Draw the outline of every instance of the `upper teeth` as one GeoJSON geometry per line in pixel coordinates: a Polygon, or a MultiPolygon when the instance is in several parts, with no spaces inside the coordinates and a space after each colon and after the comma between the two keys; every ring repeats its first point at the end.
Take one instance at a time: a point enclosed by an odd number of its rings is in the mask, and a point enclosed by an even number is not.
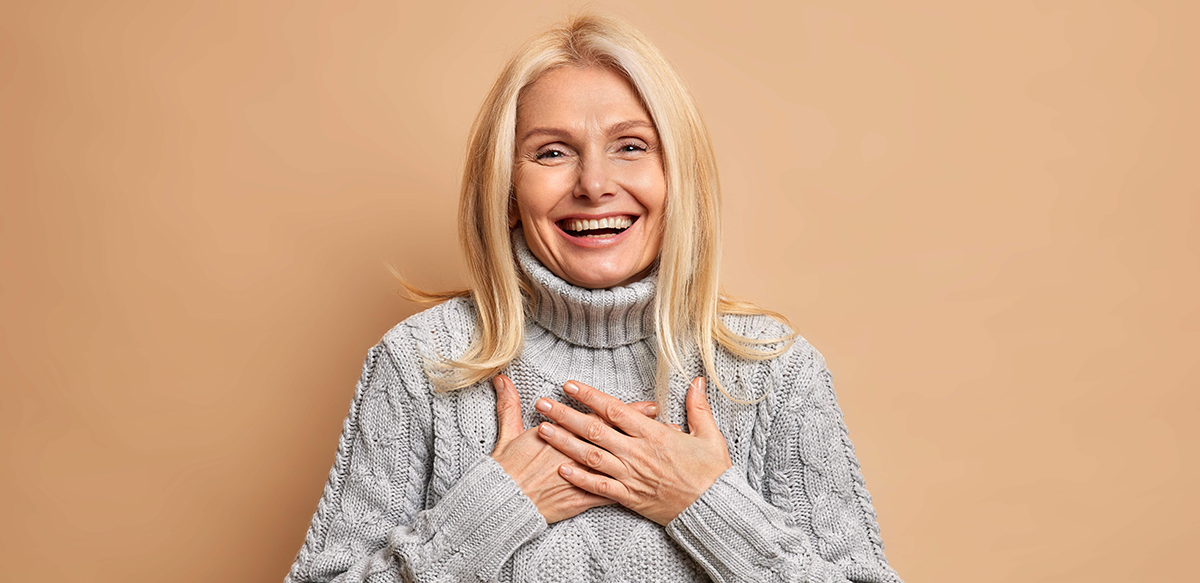
{"type": "Polygon", "coordinates": [[[578,232],[583,231],[601,229],[622,229],[627,228],[632,225],[633,219],[628,216],[615,216],[598,219],[589,220],[579,219],[569,219],[565,220],[565,229],[578,232]]]}

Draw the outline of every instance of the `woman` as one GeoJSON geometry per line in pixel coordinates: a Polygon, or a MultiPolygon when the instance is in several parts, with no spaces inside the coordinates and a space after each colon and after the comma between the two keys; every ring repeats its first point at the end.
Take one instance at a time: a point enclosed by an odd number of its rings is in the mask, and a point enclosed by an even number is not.
{"type": "Polygon", "coordinates": [[[706,131],[688,91],[657,50],[627,23],[585,16],[535,38],[511,60],[488,96],[472,131],[459,220],[472,280],[469,291],[432,298],[446,301],[394,327],[368,355],[328,483],[287,581],[781,581],[820,580],[899,581],[884,555],[875,516],[833,394],[830,375],[820,354],[764,310],[723,298],[718,291],[719,213],[715,165],[706,131]]]}

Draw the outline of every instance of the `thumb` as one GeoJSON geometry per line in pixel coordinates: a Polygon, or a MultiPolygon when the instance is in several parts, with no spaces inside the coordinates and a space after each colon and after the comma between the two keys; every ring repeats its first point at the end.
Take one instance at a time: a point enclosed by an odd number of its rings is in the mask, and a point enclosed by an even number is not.
{"type": "Polygon", "coordinates": [[[715,433],[719,433],[711,408],[707,400],[705,378],[698,377],[692,382],[686,397],[687,420],[690,434],[694,436],[701,437],[715,433]]]}
{"type": "Polygon", "coordinates": [[[492,380],[493,386],[496,393],[496,405],[498,434],[496,448],[504,445],[511,441],[521,434],[524,430],[520,398],[515,386],[510,379],[503,375],[496,375],[492,380]]]}

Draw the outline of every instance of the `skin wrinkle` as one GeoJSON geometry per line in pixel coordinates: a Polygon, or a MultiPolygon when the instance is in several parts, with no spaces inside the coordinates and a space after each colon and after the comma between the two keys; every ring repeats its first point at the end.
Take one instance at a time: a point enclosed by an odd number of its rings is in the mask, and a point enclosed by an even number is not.
{"type": "MultiPolygon", "coordinates": [[[[600,134],[610,136],[614,134],[637,128],[641,128],[653,130],[654,125],[644,120],[628,120],[615,123],[604,129],[600,134]]],[[[540,127],[529,129],[519,142],[523,143],[526,142],[532,137],[540,135],[562,139],[568,139],[572,137],[572,133],[561,129],[540,127]]]]}
{"type": "Polygon", "coordinates": [[[638,281],[651,270],[661,248],[666,186],[658,137],[650,117],[627,80],[606,68],[564,68],[549,71],[529,87],[517,111],[517,134],[522,136],[514,170],[515,209],[509,223],[521,222],[529,249],[551,272],[570,283],[590,289],[611,288],[638,281]],[[605,215],[626,214],[637,219],[607,247],[583,246],[570,241],[555,223],[560,218],[575,215],[605,215]]]}

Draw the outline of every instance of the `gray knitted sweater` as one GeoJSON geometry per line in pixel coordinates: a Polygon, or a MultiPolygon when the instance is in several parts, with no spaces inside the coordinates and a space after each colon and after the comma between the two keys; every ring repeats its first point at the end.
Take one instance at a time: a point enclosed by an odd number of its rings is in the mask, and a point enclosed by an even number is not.
{"type": "MultiPolygon", "coordinates": [[[[393,328],[368,354],[339,443],[333,467],[304,542],[286,582],[613,581],[864,581],[900,583],[885,557],[874,510],[833,392],[831,376],[821,355],[801,337],[781,357],[768,361],[747,361],[718,350],[716,371],[730,393],[760,401],[746,405],[729,401],[709,383],[709,400],[734,464],[692,505],[664,528],[618,505],[594,508],[550,526],[516,484],[489,455],[497,437],[494,391],[487,382],[449,393],[433,393],[422,359],[463,354],[471,338],[476,316],[472,302],[457,298],[415,315],[393,328]]],[[[532,406],[542,396],[583,407],[561,393],[566,380],[577,379],[625,401],[652,400],[656,358],[652,321],[655,276],[623,287],[598,290],[580,289],[558,278],[532,256],[519,235],[513,238],[519,262],[535,283],[537,302],[527,319],[524,352],[505,371],[520,392],[527,428],[545,420],[532,406]]],[[[688,382],[703,373],[698,358],[670,377],[670,403],[659,419],[686,425],[683,403],[688,382]]],[[[767,316],[728,316],[724,321],[736,332],[754,338],[779,338],[788,330],[767,316]]]]}

